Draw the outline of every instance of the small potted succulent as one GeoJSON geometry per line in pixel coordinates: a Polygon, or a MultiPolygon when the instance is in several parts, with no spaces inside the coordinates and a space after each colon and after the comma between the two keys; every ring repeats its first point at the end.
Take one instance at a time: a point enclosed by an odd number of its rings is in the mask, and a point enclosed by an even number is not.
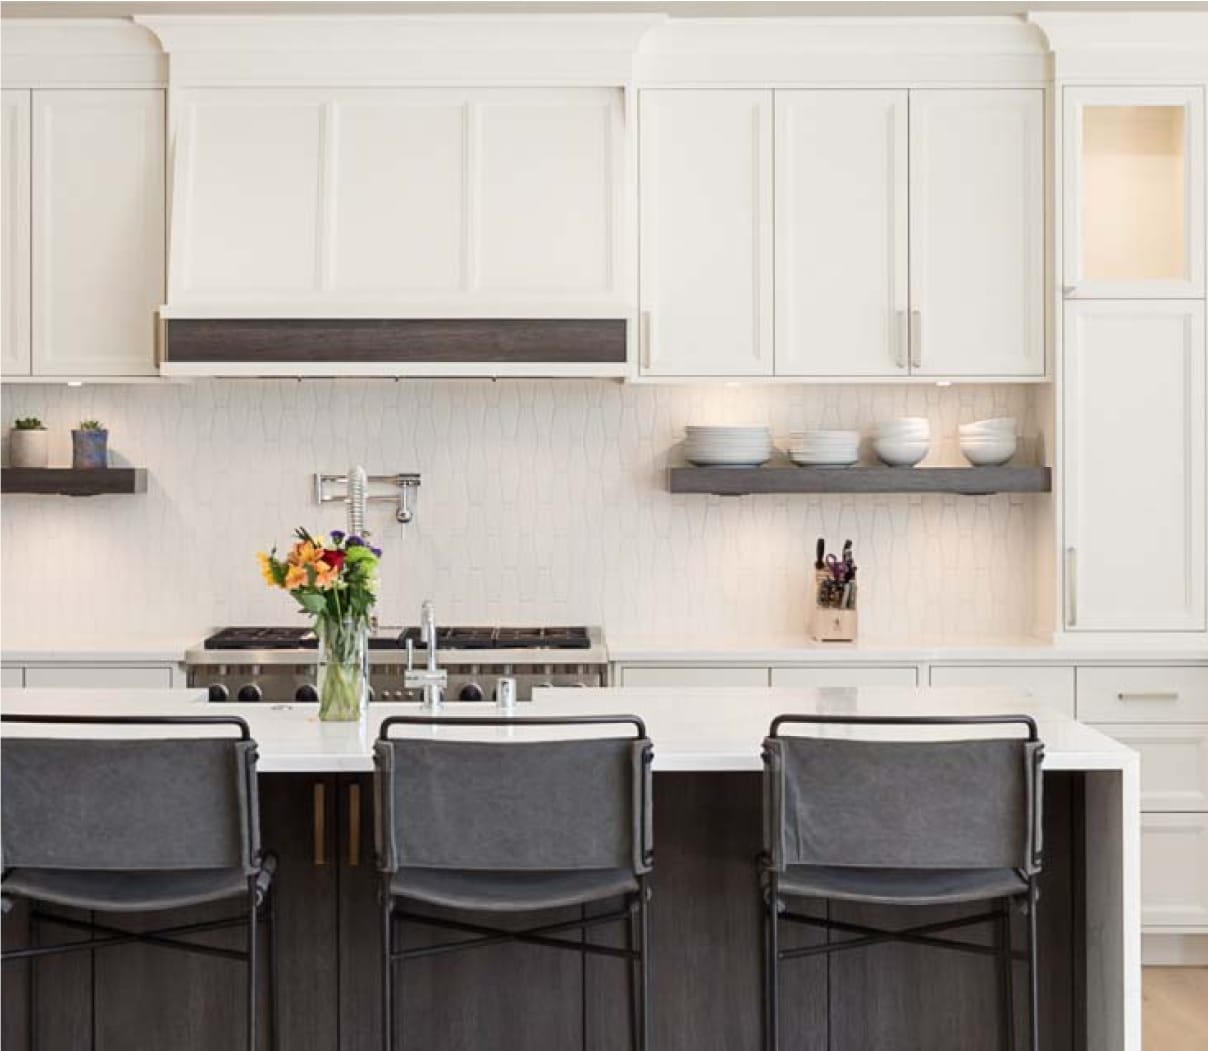
{"type": "Polygon", "coordinates": [[[16,419],[10,437],[10,462],[13,467],[24,468],[44,468],[48,466],[48,432],[40,419],[36,417],[16,419]]]}
{"type": "Polygon", "coordinates": [[[108,432],[99,421],[90,419],[81,422],[78,429],[72,429],[73,459],[73,468],[82,469],[104,468],[108,466],[108,455],[107,446],[108,432]]]}

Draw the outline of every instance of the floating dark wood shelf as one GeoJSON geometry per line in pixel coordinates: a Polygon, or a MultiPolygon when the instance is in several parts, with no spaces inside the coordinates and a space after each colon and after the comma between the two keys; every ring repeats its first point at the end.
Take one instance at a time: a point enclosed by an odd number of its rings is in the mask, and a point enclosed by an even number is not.
{"type": "Polygon", "coordinates": [[[765,493],[941,493],[968,495],[984,495],[1007,492],[1047,492],[1051,490],[1051,469],[1044,466],[1008,466],[987,467],[951,467],[913,468],[874,466],[856,466],[849,468],[819,468],[788,466],[749,468],[678,466],[670,469],[670,491],[677,493],[701,493],[719,495],[743,495],[765,493]]]}
{"type": "Polygon", "coordinates": [[[4,467],[0,472],[0,492],[11,493],[80,496],[144,493],[147,488],[147,473],[145,468],[115,467],[95,469],[53,468],[20,468],[4,467]]]}

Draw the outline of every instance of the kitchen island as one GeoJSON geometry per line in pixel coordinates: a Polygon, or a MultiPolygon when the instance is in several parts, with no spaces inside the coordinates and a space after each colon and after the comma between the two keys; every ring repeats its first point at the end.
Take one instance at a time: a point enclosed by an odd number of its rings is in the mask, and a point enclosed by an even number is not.
{"type": "MultiPolygon", "coordinates": [[[[655,747],[654,993],[656,1046],[661,1049],[758,1049],[760,1037],[760,909],[754,863],[760,844],[760,743],[773,716],[784,712],[862,715],[1035,713],[1045,745],[1045,859],[1040,917],[1043,1047],[1080,1050],[1140,1051],[1138,764],[1135,753],[1091,729],[1009,690],[881,687],[853,689],[549,689],[519,710],[525,715],[633,712],[644,718],[655,747]]],[[[232,713],[246,718],[259,745],[263,838],[278,854],[283,1049],[376,1049],[378,959],[371,814],[372,742],[381,719],[416,707],[378,704],[363,724],[320,724],[312,706],[206,705],[204,692],[188,690],[7,690],[4,712],[145,714],[232,713]]],[[[406,967],[401,1028],[409,1046],[432,1049],[626,1047],[625,975],[617,962],[502,944],[481,952],[417,962],[406,967]]],[[[994,1047],[995,981],[990,960],[900,945],[881,946],[786,967],[783,1002],[785,1048],[969,1049],[994,1047]]],[[[239,970],[209,959],[160,955],[146,946],[127,946],[90,960],[86,953],[38,964],[39,1048],[84,1046],[96,1028],[98,1047],[218,1048],[231,1045],[241,1017],[239,970]]],[[[4,1046],[23,1046],[25,965],[11,965],[5,976],[4,1046]]],[[[894,924],[960,913],[953,908],[901,911],[821,903],[833,918],[894,924]]],[[[412,730],[427,734],[519,739],[551,731],[514,726],[503,729],[467,727],[412,730]]],[[[5,920],[5,944],[20,943],[24,925],[16,912],[5,920]]],[[[493,713],[490,705],[452,704],[447,715],[493,713]]],[[[1018,1013],[1023,1013],[1022,981],[1016,981],[1018,1013]]]]}

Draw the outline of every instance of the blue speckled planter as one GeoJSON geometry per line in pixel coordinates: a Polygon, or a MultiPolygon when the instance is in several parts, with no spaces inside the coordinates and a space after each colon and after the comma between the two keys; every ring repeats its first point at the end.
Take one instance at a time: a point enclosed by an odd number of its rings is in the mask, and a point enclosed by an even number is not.
{"type": "Polygon", "coordinates": [[[72,430],[73,458],[73,468],[80,469],[106,468],[108,464],[107,444],[108,434],[107,430],[93,431],[72,430]]]}

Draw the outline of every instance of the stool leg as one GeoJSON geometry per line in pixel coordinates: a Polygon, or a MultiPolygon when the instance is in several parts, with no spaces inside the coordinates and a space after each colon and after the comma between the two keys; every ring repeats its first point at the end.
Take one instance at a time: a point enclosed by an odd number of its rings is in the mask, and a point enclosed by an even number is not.
{"type": "Polygon", "coordinates": [[[650,1051],[651,1043],[650,970],[650,936],[649,932],[648,881],[646,876],[642,876],[639,881],[639,959],[641,994],[640,1023],[641,1051],[650,1051]]]}
{"type": "Polygon", "coordinates": [[[995,922],[995,945],[998,950],[997,965],[999,989],[1000,1023],[1000,1033],[999,1046],[1006,1051],[1015,1051],[1013,976],[1013,962],[1011,956],[1011,926],[1010,899],[1003,899],[1000,905],[999,915],[995,922]]]}
{"type": "MultiPolygon", "coordinates": [[[[629,1009],[630,1043],[632,1051],[641,1051],[639,1024],[639,1012],[641,993],[640,966],[636,955],[629,960],[629,1009]]],[[[640,921],[639,912],[640,906],[638,900],[631,898],[627,931],[627,949],[636,954],[640,940],[640,921]]]]}
{"type": "Polygon", "coordinates": [[[393,901],[388,888],[384,883],[381,890],[381,931],[382,963],[381,1018],[383,1051],[393,1051],[393,939],[392,935],[393,919],[393,901]]]}
{"type": "Polygon", "coordinates": [[[268,950],[268,961],[270,1041],[271,1051],[278,1051],[280,1043],[279,1032],[278,977],[275,904],[276,891],[270,887],[268,893],[266,915],[268,950]]]}
{"type": "Polygon", "coordinates": [[[1030,1051],[1040,1051],[1039,1023],[1039,987],[1037,933],[1037,911],[1038,895],[1034,880],[1029,886],[1028,903],[1029,1006],[1030,1022],[1030,1034],[1029,1047],[1030,1051]]]}
{"type": "Polygon", "coordinates": [[[257,975],[257,938],[258,934],[256,893],[254,880],[249,880],[249,894],[247,954],[247,1051],[256,1051],[257,1043],[256,979],[257,975]]]}
{"type": "MultiPolygon", "coordinates": [[[[37,1051],[37,957],[31,957],[29,961],[29,969],[27,977],[27,1030],[29,1051],[37,1051]]],[[[36,906],[31,902],[29,906],[28,923],[28,941],[31,948],[38,947],[39,932],[36,906]]]]}
{"type": "Polygon", "coordinates": [[[765,1032],[765,1044],[767,1051],[779,1051],[779,951],[777,902],[778,896],[778,882],[774,874],[770,874],[765,919],[765,1002],[766,1009],[765,1032]]]}

